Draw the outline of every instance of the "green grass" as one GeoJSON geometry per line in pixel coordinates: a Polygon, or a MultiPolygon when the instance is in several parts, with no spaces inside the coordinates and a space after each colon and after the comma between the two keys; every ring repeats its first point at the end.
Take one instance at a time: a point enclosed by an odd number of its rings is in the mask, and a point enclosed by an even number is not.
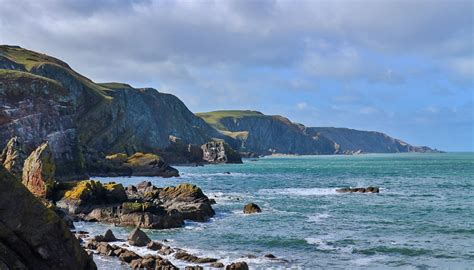
{"type": "Polygon", "coordinates": [[[82,83],[88,88],[92,90],[94,94],[99,95],[107,99],[112,99],[106,93],[108,89],[98,84],[96,84],[89,79],[81,75],[73,70],[64,62],[60,60],[45,54],[39,53],[22,48],[14,46],[0,45],[0,55],[1,55],[18,64],[23,65],[26,70],[29,71],[35,67],[42,66],[40,65],[47,64],[54,65],[65,70],[82,83]]]}
{"type": "Polygon", "coordinates": [[[262,117],[266,116],[257,111],[245,110],[223,110],[221,111],[216,111],[200,113],[196,113],[197,116],[201,118],[205,121],[210,125],[221,131],[228,131],[220,122],[221,119],[226,118],[232,118],[255,117],[262,117]]]}
{"type": "Polygon", "coordinates": [[[22,65],[29,71],[33,67],[43,63],[53,63],[65,67],[69,67],[65,63],[57,59],[44,54],[39,53],[14,46],[0,45],[0,54],[6,57],[12,61],[22,65]]]}
{"type": "Polygon", "coordinates": [[[122,89],[133,88],[131,85],[124,83],[112,82],[109,82],[105,83],[97,83],[97,85],[114,90],[118,89],[122,89]]]}
{"type": "Polygon", "coordinates": [[[41,76],[33,74],[26,72],[14,70],[0,69],[0,76],[2,80],[16,80],[24,78],[26,79],[37,80],[41,80],[54,84],[59,87],[63,86],[58,82],[54,80],[41,76]]]}

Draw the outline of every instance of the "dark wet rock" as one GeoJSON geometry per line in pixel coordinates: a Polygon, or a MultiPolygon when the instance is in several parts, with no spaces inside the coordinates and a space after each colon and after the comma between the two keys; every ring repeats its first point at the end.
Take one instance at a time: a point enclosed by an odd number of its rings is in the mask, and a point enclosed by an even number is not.
{"type": "Polygon", "coordinates": [[[98,235],[94,237],[94,241],[95,240],[98,242],[113,242],[118,240],[114,235],[112,231],[109,228],[104,235],[98,235]]]}
{"type": "Polygon", "coordinates": [[[178,270],[178,268],[172,264],[169,260],[164,259],[159,256],[156,256],[156,260],[155,262],[156,264],[155,269],[166,270],[178,270]]]}
{"type": "Polygon", "coordinates": [[[220,262],[215,262],[213,263],[212,264],[211,262],[210,267],[215,268],[223,268],[224,266],[224,264],[220,262]]]}
{"type": "Polygon", "coordinates": [[[248,270],[249,268],[246,262],[234,262],[236,263],[231,263],[231,264],[226,266],[226,270],[248,270]]]}
{"type": "Polygon", "coordinates": [[[201,266],[197,265],[195,266],[187,266],[186,265],[185,270],[201,270],[205,269],[201,266]]]}
{"type": "Polygon", "coordinates": [[[142,258],[137,254],[135,252],[128,250],[126,250],[123,252],[118,256],[120,260],[125,262],[128,263],[132,262],[134,260],[142,258]]]}
{"type": "Polygon", "coordinates": [[[53,266],[57,269],[97,269],[92,259],[84,250],[77,239],[70,231],[67,225],[52,210],[48,209],[13,176],[0,165],[0,263],[2,269],[49,269],[53,266]]]}
{"type": "Polygon", "coordinates": [[[275,255],[271,254],[265,254],[264,257],[267,258],[272,259],[276,259],[277,257],[275,255]]]}
{"type": "Polygon", "coordinates": [[[127,240],[130,245],[137,246],[146,246],[149,242],[150,244],[151,240],[143,231],[138,228],[135,228],[129,235],[127,240]]]}
{"type": "Polygon", "coordinates": [[[147,246],[148,249],[156,251],[160,250],[162,247],[163,246],[159,243],[154,241],[152,241],[148,243],[147,246]]]}
{"type": "Polygon", "coordinates": [[[159,254],[164,255],[169,255],[175,252],[175,250],[168,246],[163,246],[158,252],[159,254]]]}
{"type": "Polygon", "coordinates": [[[176,259],[185,261],[189,262],[198,263],[210,263],[217,262],[217,259],[211,258],[200,258],[183,251],[179,251],[181,252],[177,252],[174,256],[176,259]]]}
{"type": "Polygon", "coordinates": [[[341,193],[379,193],[379,188],[377,187],[369,187],[365,188],[344,188],[336,189],[336,192],[341,193]]]}
{"type": "Polygon", "coordinates": [[[249,203],[244,206],[243,214],[249,214],[258,213],[262,212],[259,206],[253,203],[249,203]]]}

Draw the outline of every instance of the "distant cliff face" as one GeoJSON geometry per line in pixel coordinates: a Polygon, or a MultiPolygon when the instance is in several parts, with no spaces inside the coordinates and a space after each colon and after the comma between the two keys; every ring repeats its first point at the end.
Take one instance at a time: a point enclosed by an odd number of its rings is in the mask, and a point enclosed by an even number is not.
{"type": "Polygon", "coordinates": [[[240,142],[240,151],[245,151],[254,152],[260,154],[270,154],[274,153],[289,154],[333,154],[337,153],[337,145],[332,141],[322,136],[315,135],[313,136],[306,133],[303,125],[293,123],[286,118],[279,116],[268,116],[259,112],[251,111],[215,111],[217,112],[200,113],[196,114],[213,126],[223,134],[234,138],[240,142]]]}
{"type": "Polygon", "coordinates": [[[13,46],[0,46],[0,148],[1,150],[12,136],[19,136],[25,143],[25,147],[28,153],[44,141],[48,141],[58,166],[57,176],[70,174],[79,175],[84,172],[84,168],[89,156],[125,152],[131,154],[138,151],[145,152],[152,152],[168,146],[170,135],[180,138],[183,142],[201,145],[214,137],[221,138],[225,137],[195,115],[174,95],[160,93],[152,88],[136,89],[126,84],[116,83],[98,84],[72,70],[66,63],[49,56],[13,46]]]}
{"type": "Polygon", "coordinates": [[[383,133],[371,131],[364,131],[345,128],[321,127],[311,127],[305,129],[308,134],[316,135],[318,134],[336,142],[340,147],[339,151],[346,154],[357,153],[390,153],[413,152],[439,152],[437,151],[425,146],[421,147],[413,146],[402,141],[391,137],[383,133]]]}
{"type": "Polygon", "coordinates": [[[241,151],[262,154],[280,153],[285,154],[342,154],[365,153],[388,153],[411,152],[438,152],[428,147],[416,147],[382,133],[378,132],[364,131],[342,128],[307,127],[303,125],[294,123],[281,116],[270,116],[254,111],[217,111],[196,114],[222,133],[235,139],[241,143],[237,148],[241,151]]]}

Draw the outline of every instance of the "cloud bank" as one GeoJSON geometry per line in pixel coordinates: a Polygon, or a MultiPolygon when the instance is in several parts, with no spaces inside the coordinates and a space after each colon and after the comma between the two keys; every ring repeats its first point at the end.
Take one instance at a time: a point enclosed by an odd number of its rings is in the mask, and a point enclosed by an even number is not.
{"type": "Polygon", "coordinates": [[[194,111],[233,108],[255,109],[274,114],[285,114],[296,121],[309,125],[326,125],[373,129],[385,131],[413,143],[421,143],[450,150],[465,149],[466,145],[472,150],[474,54],[473,1],[299,1],[278,0],[246,1],[118,1],[0,0],[0,42],[8,44],[15,44],[52,55],[67,61],[73,68],[96,81],[124,81],[136,86],[149,86],[178,95],[194,111]],[[447,141],[448,133],[433,139],[421,137],[425,130],[439,130],[454,125],[463,142],[456,146],[447,141]],[[437,113],[430,116],[429,108],[440,108],[437,113]],[[419,122],[417,118],[430,118],[439,120],[419,122]]]}

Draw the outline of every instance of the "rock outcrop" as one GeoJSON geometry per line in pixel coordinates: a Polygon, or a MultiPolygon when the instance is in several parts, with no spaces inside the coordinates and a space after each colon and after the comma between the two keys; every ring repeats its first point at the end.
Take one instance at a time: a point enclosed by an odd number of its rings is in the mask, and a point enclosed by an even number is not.
{"type": "Polygon", "coordinates": [[[152,269],[175,270],[179,269],[169,261],[165,259],[158,255],[153,255],[149,254],[142,257],[136,253],[123,247],[120,247],[116,245],[110,245],[106,242],[98,242],[93,240],[87,242],[85,246],[88,250],[95,251],[101,255],[106,256],[117,257],[121,261],[129,265],[133,269],[152,269]]]}
{"type": "Polygon", "coordinates": [[[135,186],[128,186],[125,190],[121,184],[111,183],[105,184],[92,180],[87,180],[74,183],[58,183],[54,197],[57,207],[65,210],[70,214],[88,221],[99,221],[124,226],[159,229],[182,227],[184,220],[203,221],[209,220],[215,213],[211,206],[211,201],[203,194],[201,189],[193,185],[187,184],[181,184],[175,187],[157,188],[149,182],[143,182],[135,186]]]}
{"type": "Polygon", "coordinates": [[[152,242],[150,238],[144,232],[138,228],[135,228],[129,235],[127,241],[128,239],[128,243],[133,246],[146,246],[151,242],[152,242]]]}
{"type": "Polygon", "coordinates": [[[56,167],[54,161],[53,156],[49,148],[48,143],[43,143],[35,150],[31,153],[29,157],[25,160],[23,169],[22,178],[22,183],[36,196],[40,198],[45,198],[50,195],[54,187],[54,178],[56,167]]]}
{"type": "Polygon", "coordinates": [[[222,141],[211,141],[201,146],[203,153],[203,160],[210,163],[242,163],[240,155],[229,146],[226,142],[222,141]]]}
{"type": "Polygon", "coordinates": [[[243,211],[244,214],[249,214],[258,213],[262,212],[259,206],[253,203],[249,203],[245,205],[243,211]]]}
{"type": "Polygon", "coordinates": [[[16,179],[1,166],[0,167],[0,216],[0,269],[75,269],[79,270],[86,269],[97,269],[91,257],[83,250],[78,241],[70,231],[67,225],[52,211],[48,209],[36,198],[16,179]]]}
{"type": "Polygon", "coordinates": [[[170,166],[159,156],[155,154],[138,152],[128,157],[125,153],[112,154],[105,157],[105,159],[97,160],[92,160],[91,164],[88,167],[89,173],[95,176],[150,176],[173,177],[179,177],[179,171],[170,166]]]}
{"type": "Polygon", "coordinates": [[[369,187],[365,188],[344,188],[336,189],[336,192],[341,193],[379,193],[379,188],[377,187],[369,187]]]}
{"type": "Polygon", "coordinates": [[[3,165],[5,169],[9,171],[13,175],[18,178],[22,178],[23,165],[26,158],[26,154],[23,148],[23,144],[20,138],[15,136],[9,140],[0,157],[0,165],[3,165]]]}

